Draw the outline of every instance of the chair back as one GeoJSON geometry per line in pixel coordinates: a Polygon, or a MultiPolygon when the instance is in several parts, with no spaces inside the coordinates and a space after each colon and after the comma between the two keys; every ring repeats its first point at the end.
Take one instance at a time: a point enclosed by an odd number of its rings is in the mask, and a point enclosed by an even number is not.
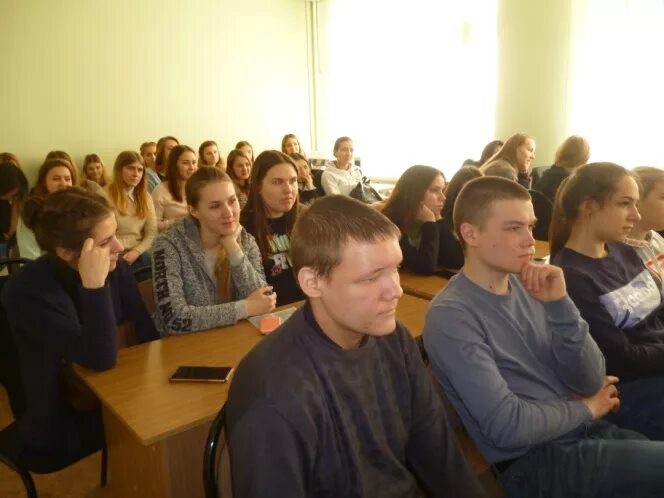
{"type": "Polygon", "coordinates": [[[227,450],[225,425],[226,411],[226,405],[224,404],[211,424],[205,446],[203,462],[203,478],[205,494],[205,498],[227,498],[233,496],[229,453],[227,450]]]}
{"type": "Polygon", "coordinates": [[[536,190],[529,190],[531,197],[535,215],[537,219],[537,223],[533,231],[533,235],[536,240],[544,241],[548,241],[549,227],[551,221],[553,206],[550,200],[542,193],[536,190]]]}
{"type": "Polygon", "coordinates": [[[156,310],[156,303],[154,294],[153,283],[153,279],[137,282],[137,286],[147,310],[150,315],[152,316],[156,310]]]}
{"type": "Polygon", "coordinates": [[[326,194],[322,186],[322,175],[324,171],[323,169],[312,169],[312,180],[317,192],[320,197],[325,196],[326,194]]]}
{"type": "MultiPolygon", "coordinates": [[[[23,414],[26,404],[22,385],[19,354],[9,324],[6,312],[0,300],[0,382],[6,389],[10,405],[14,418],[17,419],[23,414]]],[[[0,267],[8,267],[10,270],[32,261],[25,258],[11,258],[0,258],[0,267]]],[[[0,296],[9,277],[9,275],[2,275],[0,278],[0,296]]]]}

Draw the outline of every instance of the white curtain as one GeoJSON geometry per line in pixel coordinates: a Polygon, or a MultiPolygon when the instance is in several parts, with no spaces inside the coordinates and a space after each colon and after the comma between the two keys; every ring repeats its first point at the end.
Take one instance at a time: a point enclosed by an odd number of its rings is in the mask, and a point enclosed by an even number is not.
{"type": "Polygon", "coordinates": [[[572,4],[572,53],[570,119],[569,130],[583,135],[591,142],[591,161],[613,161],[628,167],[643,165],[664,166],[664,64],[663,60],[664,40],[664,0],[573,0],[572,4]]]}
{"type": "Polygon", "coordinates": [[[404,169],[414,164],[428,164],[442,169],[448,177],[458,169],[466,158],[478,159],[483,146],[494,138],[497,55],[496,24],[497,0],[466,0],[459,2],[444,0],[410,0],[406,2],[383,0],[325,0],[318,4],[318,40],[320,63],[316,73],[318,91],[317,108],[319,154],[331,156],[334,139],[347,134],[354,140],[355,154],[360,157],[365,175],[397,178],[404,169]]]}

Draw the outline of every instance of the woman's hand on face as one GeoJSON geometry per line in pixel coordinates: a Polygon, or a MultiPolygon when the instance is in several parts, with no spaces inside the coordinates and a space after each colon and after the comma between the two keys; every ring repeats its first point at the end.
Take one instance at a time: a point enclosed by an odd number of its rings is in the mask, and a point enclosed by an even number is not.
{"type": "Polygon", "coordinates": [[[236,228],[232,234],[226,235],[221,238],[221,243],[229,257],[237,254],[242,253],[242,249],[239,244],[240,236],[242,230],[242,226],[238,223],[236,228]]]}
{"type": "Polygon", "coordinates": [[[421,202],[417,215],[417,219],[423,222],[436,222],[436,217],[434,212],[421,202]]]}
{"type": "Polygon", "coordinates": [[[111,259],[110,254],[110,245],[101,246],[95,246],[93,238],[88,238],[84,241],[78,261],[78,269],[84,289],[94,289],[103,287],[109,272],[111,259]]]}

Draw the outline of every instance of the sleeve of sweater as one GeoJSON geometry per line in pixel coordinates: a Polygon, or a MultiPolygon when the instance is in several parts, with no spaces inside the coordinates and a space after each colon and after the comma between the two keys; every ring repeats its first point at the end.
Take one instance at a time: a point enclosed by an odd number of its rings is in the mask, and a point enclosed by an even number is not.
{"type": "Polygon", "coordinates": [[[321,180],[321,184],[324,191],[327,195],[340,194],[340,190],[338,185],[334,174],[326,170],[322,173],[321,180]]]}
{"type": "Polygon", "coordinates": [[[559,399],[539,400],[520,397],[509,388],[498,367],[481,325],[471,312],[459,302],[432,304],[427,315],[424,333],[425,347],[436,372],[442,372],[483,436],[495,446],[504,450],[516,450],[547,442],[568,432],[583,423],[591,420],[591,412],[581,401],[559,399]]]}
{"type": "Polygon", "coordinates": [[[428,496],[441,498],[449,496],[462,497],[484,497],[485,493],[479,482],[469,469],[467,463],[448,420],[441,400],[433,385],[431,377],[423,363],[420,353],[415,343],[406,330],[402,328],[399,332],[404,346],[404,355],[411,387],[412,423],[409,431],[410,435],[406,448],[406,458],[423,487],[427,490],[428,496]]]}
{"type": "Polygon", "coordinates": [[[200,306],[189,304],[185,295],[184,286],[184,280],[188,277],[184,275],[179,251],[172,243],[163,237],[158,237],[154,242],[152,259],[153,271],[153,279],[155,300],[159,317],[165,328],[166,335],[174,335],[204,330],[236,323],[246,313],[244,303],[240,301],[200,306]]]}
{"type": "Polygon", "coordinates": [[[419,248],[412,246],[407,235],[403,236],[400,241],[400,245],[403,253],[403,266],[409,270],[419,274],[430,275],[435,273],[438,264],[439,236],[438,226],[436,222],[426,222],[421,225],[419,248]]]}
{"type": "Polygon", "coordinates": [[[259,287],[267,286],[260,251],[255,241],[254,237],[245,230],[242,230],[241,243],[243,251],[243,255],[236,261],[231,260],[231,276],[237,299],[244,299],[259,287]]]}
{"type": "Polygon", "coordinates": [[[574,393],[584,396],[592,396],[600,390],[606,377],[605,358],[588,331],[588,325],[581,317],[578,310],[568,295],[558,301],[543,303],[547,322],[550,326],[552,331],[552,356],[556,373],[565,385],[574,393]]]}
{"type": "Polygon", "coordinates": [[[33,282],[28,290],[25,283],[17,288],[8,286],[3,295],[3,300],[12,329],[26,341],[52,352],[66,360],[77,363],[86,368],[97,370],[107,370],[115,365],[117,353],[117,332],[110,285],[106,283],[104,287],[96,289],[86,289],[81,286],[77,289],[80,305],[80,310],[78,316],[69,312],[74,310],[72,303],[70,311],[62,305],[62,300],[49,293],[42,293],[38,282],[33,282]]]}
{"type": "MultiPolygon", "coordinates": [[[[588,277],[571,267],[563,267],[568,293],[578,308],[582,317],[588,324],[592,335],[606,358],[607,370],[610,375],[615,375],[624,380],[646,376],[664,374],[664,344],[658,343],[631,343],[627,333],[615,325],[609,313],[600,301],[595,287],[588,277]]],[[[654,313],[661,312],[661,305],[654,313]]]]}
{"type": "Polygon", "coordinates": [[[294,498],[311,496],[311,490],[307,486],[307,477],[310,471],[308,462],[313,462],[316,457],[305,450],[313,445],[312,441],[304,442],[298,432],[281,414],[268,403],[263,401],[255,401],[230,428],[229,440],[233,495],[249,498],[261,498],[267,496],[286,496],[294,498]],[[267,447],[270,451],[261,451],[267,447]]]}
{"type": "Polygon", "coordinates": [[[150,249],[158,232],[154,203],[151,196],[147,196],[147,201],[148,212],[143,227],[142,240],[136,247],[132,248],[141,254],[150,249]]]}
{"type": "Polygon", "coordinates": [[[165,218],[165,206],[168,201],[168,191],[160,185],[166,185],[161,183],[153,192],[152,196],[154,207],[157,226],[159,232],[166,230],[175,222],[172,220],[165,218]]]}

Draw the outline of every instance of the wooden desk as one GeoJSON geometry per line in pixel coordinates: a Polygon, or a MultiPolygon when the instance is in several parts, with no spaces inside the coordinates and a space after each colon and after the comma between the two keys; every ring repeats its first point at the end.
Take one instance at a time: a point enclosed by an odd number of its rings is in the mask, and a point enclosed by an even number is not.
{"type": "MultiPolygon", "coordinates": [[[[109,484],[104,496],[152,498],[203,497],[202,466],[204,444],[211,421],[227,398],[229,385],[217,383],[169,383],[168,378],[180,365],[237,366],[240,361],[262,337],[254,326],[245,320],[236,325],[198,333],[167,338],[121,350],[118,355],[116,367],[106,372],[92,372],[76,366],[77,372],[99,397],[102,403],[107,443],[109,451],[109,484]]],[[[404,294],[397,307],[397,317],[416,337],[421,335],[428,301],[404,294]]]]}

